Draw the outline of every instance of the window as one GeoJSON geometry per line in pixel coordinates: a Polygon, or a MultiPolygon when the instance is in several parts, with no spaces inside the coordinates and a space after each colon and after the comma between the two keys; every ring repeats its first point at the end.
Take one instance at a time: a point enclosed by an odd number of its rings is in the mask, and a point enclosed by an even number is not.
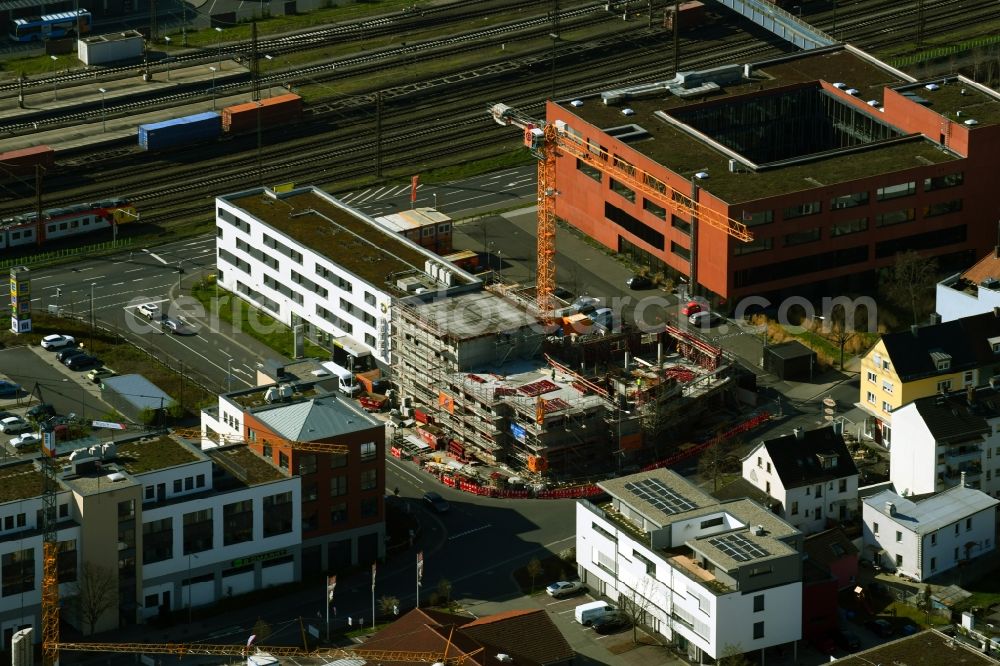
{"type": "Polygon", "coordinates": [[[644,564],[647,575],[655,576],[656,572],[656,567],[655,562],[646,557],[640,552],[633,550],[633,555],[634,559],[644,564]]]}
{"type": "Polygon", "coordinates": [[[364,301],[367,305],[372,306],[376,306],[376,299],[375,295],[371,293],[366,291],[364,295],[364,301]]]}
{"type": "Polygon", "coordinates": [[[932,533],[930,536],[930,542],[932,546],[936,545],[937,544],[937,540],[936,533],[932,533]]]}
{"type": "Polygon", "coordinates": [[[817,498],[821,498],[823,492],[822,485],[816,485],[815,492],[815,497],[817,498]]]}
{"type": "Polygon", "coordinates": [[[868,217],[852,219],[834,223],[830,228],[830,236],[833,237],[843,236],[867,231],[868,227],[868,217]]]}
{"type": "Polygon", "coordinates": [[[892,395],[894,387],[893,383],[889,380],[883,379],[882,386],[883,391],[892,395]]]}
{"type": "Polygon", "coordinates": [[[874,393],[870,391],[869,390],[866,394],[867,400],[870,404],[877,404],[876,401],[876,397],[874,393]]]}
{"type": "Polygon", "coordinates": [[[685,260],[690,260],[690,250],[680,245],[675,242],[671,241],[671,252],[681,258],[685,260]]]}
{"type": "Polygon", "coordinates": [[[183,554],[188,555],[205,551],[213,548],[213,523],[212,508],[183,514],[183,554]]]}
{"type": "Polygon", "coordinates": [[[348,491],[348,480],[346,476],[340,475],[342,476],[335,476],[331,478],[330,487],[330,493],[331,497],[334,497],[346,495],[348,491]]]}
{"type": "Polygon", "coordinates": [[[375,459],[377,454],[377,447],[375,442],[361,443],[361,461],[370,461],[375,459]]]}
{"type": "Polygon", "coordinates": [[[967,517],[965,525],[966,531],[971,531],[972,527],[972,519],[967,517]]]}
{"type": "Polygon", "coordinates": [[[617,542],[617,537],[597,523],[592,523],[592,528],[595,532],[612,541],[617,542]]]}
{"type": "Polygon", "coordinates": [[[347,506],[346,502],[343,502],[331,505],[330,516],[331,524],[335,525],[341,523],[346,522],[348,517],[347,510],[347,506]]]}
{"type": "Polygon", "coordinates": [[[821,520],[822,518],[822,507],[817,507],[815,510],[815,520],[821,520]]]}
{"type": "Polygon", "coordinates": [[[924,191],[927,192],[962,185],[965,175],[961,172],[940,176],[924,178],[924,191]]]}
{"type": "Polygon", "coordinates": [[[947,392],[951,390],[951,380],[945,380],[937,383],[937,392],[942,393],[947,392]]]}
{"type": "Polygon", "coordinates": [[[331,467],[332,469],[341,468],[346,466],[348,461],[347,459],[347,455],[342,453],[335,453],[330,455],[331,467]]]}
{"type": "Polygon", "coordinates": [[[883,401],[882,406],[882,411],[888,413],[892,411],[892,406],[889,402],[883,401]]]}
{"type": "Polygon", "coordinates": [[[929,218],[958,212],[962,211],[963,203],[962,199],[953,199],[953,200],[935,203],[924,206],[923,211],[923,218],[929,218]]]}
{"type": "Polygon", "coordinates": [[[749,577],[754,577],[758,576],[771,574],[773,571],[772,567],[768,565],[769,566],[764,566],[752,567],[749,573],[749,577]]]}
{"type": "Polygon", "coordinates": [[[794,500],[791,504],[790,515],[798,515],[798,502],[794,500]]]}
{"type": "Polygon", "coordinates": [[[884,227],[912,221],[916,219],[914,208],[909,208],[877,214],[876,219],[876,227],[884,227]]]}
{"type": "Polygon", "coordinates": [[[182,484],[182,479],[175,479],[173,482],[173,493],[179,493],[183,491],[182,484]]]}
{"type": "Polygon", "coordinates": [[[770,461],[767,463],[766,464],[766,471],[769,475],[770,474],[772,470],[770,461]]]}
{"type": "Polygon", "coordinates": [[[231,545],[253,540],[253,525],[254,521],[253,510],[253,501],[249,499],[224,505],[223,510],[224,523],[223,528],[223,545],[231,545]]]}
{"type": "Polygon", "coordinates": [[[613,178],[610,178],[610,189],[626,199],[634,203],[636,199],[635,191],[627,187],[613,178]]]}
{"type": "Polygon", "coordinates": [[[936,557],[932,557],[930,560],[930,567],[931,571],[935,571],[936,569],[936,557]]]}
{"type": "Polygon", "coordinates": [[[171,516],[163,519],[143,524],[143,564],[149,564],[166,560],[173,558],[173,529],[171,516]]]}
{"type": "Polygon", "coordinates": [[[821,202],[816,201],[806,202],[790,207],[784,209],[784,219],[787,220],[820,213],[821,211],[821,202]]]}
{"type": "Polygon", "coordinates": [[[840,479],[839,482],[838,487],[838,491],[839,493],[843,493],[847,492],[847,479],[840,479]]]}
{"type": "Polygon", "coordinates": [[[602,178],[601,171],[582,160],[578,158],[576,161],[576,168],[584,174],[596,181],[601,182],[602,178]]]}
{"type": "Polygon", "coordinates": [[[271,496],[265,496],[263,500],[263,515],[264,519],[263,534],[264,538],[292,532],[292,525],[293,505],[291,491],[271,496]]]}
{"type": "Polygon", "coordinates": [[[360,490],[369,490],[374,489],[377,485],[377,470],[373,469],[363,471],[360,476],[360,490]]]}
{"type": "Polygon", "coordinates": [[[768,481],[766,482],[765,483],[765,492],[768,494],[770,494],[771,486],[770,482],[768,481]]]}
{"type": "Polygon", "coordinates": [[[867,381],[871,383],[877,383],[877,374],[871,370],[867,371],[867,381]]]}
{"type": "Polygon", "coordinates": [[[298,473],[301,475],[306,475],[316,473],[317,469],[317,456],[314,454],[300,454],[298,457],[298,473]]]}
{"type": "Polygon", "coordinates": [[[35,572],[34,549],[17,550],[3,555],[0,559],[0,585],[2,585],[2,596],[6,597],[33,590],[35,589],[35,572]]]}
{"type": "Polygon", "coordinates": [[[753,639],[759,639],[764,638],[764,621],[754,623],[753,628],[753,639]]]}
{"type": "Polygon", "coordinates": [[[675,215],[671,215],[671,226],[676,229],[677,229],[685,234],[690,235],[692,226],[691,223],[675,215]]]}
{"type": "Polygon", "coordinates": [[[867,191],[843,195],[832,198],[830,202],[830,208],[833,210],[845,209],[867,204],[869,199],[869,195],[867,191]]]}
{"type": "Polygon", "coordinates": [[[765,610],[765,597],[762,593],[761,595],[755,595],[753,601],[753,612],[761,612],[765,610]]]}
{"type": "Polygon", "coordinates": [[[964,378],[963,383],[967,386],[973,383],[974,375],[972,371],[966,371],[964,374],[964,378]]]}
{"type": "Polygon", "coordinates": [[[644,197],[643,202],[643,209],[661,220],[666,220],[666,209],[644,197]]]}
{"type": "Polygon", "coordinates": [[[318,499],[318,484],[316,483],[303,484],[302,497],[303,502],[314,501],[318,499]]]}
{"type": "Polygon", "coordinates": [[[814,228],[806,229],[787,234],[785,236],[784,242],[785,246],[793,246],[817,241],[821,240],[821,230],[818,226],[814,228]]]}
{"type": "Polygon", "coordinates": [[[773,246],[773,237],[755,237],[754,240],[748,243],[738,243],[733,246],[733,256],[740,256],[757,252],[771,250],[773,246]]]}
{"type": "Polygon", "coordinates": [[[743,223],[748,227],[752,227],[772,223],[773,221],[773,210],[767,210],[750,213],[743,212],[743,223]]]}
{"type": "Polygon", "coordinates": [[[895,539],[897,543],[902,541],[902,535],[901,531],[896,531],[895,535],[895,539]]]}
{"type": "Polygon", "coordinates": [[[879,526],[877,522],[876,522],[874,523],[873,524],[873,534],[878,535],[879,533],[879,526]]]}
{"type": "Polygon", "coordinates": [[[757,457],[757,467],[760,468],[762,467],[762,459],[761,457],[757,457]]]}
{"type": "Polygon", "coordinates": [[[366,498],[361,501],[360,506],[360,512],[362,517],[372,517],[378,515],[378,505],[379,497],[374,497],[372,498],[366,498]]]}
{"type": "Polygon", "coordinates": [[[701,521],[700,525],[700,529],[707,529],[713,527],[722,525],[725,522],[722,516],[702,521],[701,521]]]}
{"type": "Polygon", "coordinates": [[[899,567],[903,566],[903,556],[900,554],[896,554],[895,559],[895,564],[898,568],[899,567]]]}
{"type": "Polygon", "coordinates": [[[882,201],[902,197],[913,195],[916,190],[916,184],[914,180],[909,182],[903,183],[878,188],[876,192],[877,200],[882,201]]]}

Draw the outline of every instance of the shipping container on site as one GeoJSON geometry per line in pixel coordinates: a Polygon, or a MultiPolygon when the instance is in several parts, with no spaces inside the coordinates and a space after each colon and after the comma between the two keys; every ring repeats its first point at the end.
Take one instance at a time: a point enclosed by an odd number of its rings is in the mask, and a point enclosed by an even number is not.
{"type": "Polygon", "coordinates": [[[33,174],[36,164],[49,169],[55,165],[55,152],[50,146],[42,145],[0,153],[0,179],[33,174]]]}
{"type": "Polygon", "coordinates": [[[222,131],[221,122],[221,116],[215,112],[206,112],[183,117],[139,126],[138,130],[139,146],[144,150],[160,150],[178,147],[206,141],[220,137],[222,131]]]}
{"type": "Polygon", "coordinates": [[[222,112],[222,123],[224,132],[239,133],[256,131],[259,126],[263,128],[297,119],[301,115],[303,106],[302,98],[298,95],[290,93],[256,102],[243,103],[224,108],[222,112]]]}

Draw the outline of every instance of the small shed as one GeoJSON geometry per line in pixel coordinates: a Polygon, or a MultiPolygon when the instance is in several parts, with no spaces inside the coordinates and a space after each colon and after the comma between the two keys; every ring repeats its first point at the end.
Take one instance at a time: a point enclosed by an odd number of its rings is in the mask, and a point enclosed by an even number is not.
{"type": "Polygon", "coordinates": [[[815,352],[797,341],[790,341],[783,343],[766,347],[764,351],[764,369],[776,375],[782,380],[795,381],[811,381],[813,376],[817,361],[817,356],[815,352]]]}
{"type": "Polygon", "coordinates": [[[153,423],[162,423],[166,410],[175,400],[142,375],[136,374],[125,375],[105,378],[102,384],[102,399],[110,405],[125,417],[134,422],[141,422],[141,416],[145,410],[151,410],[155,413],[153,423]]]}
{"type": "Polygon", "coordinates": [[[145,48],[145,41],[142,34],[134,30],[128,30],[120,32],[86,37],[78,40],[77,50],[79,59],[87,66],[89,66],[142,58],[145,48]]]}

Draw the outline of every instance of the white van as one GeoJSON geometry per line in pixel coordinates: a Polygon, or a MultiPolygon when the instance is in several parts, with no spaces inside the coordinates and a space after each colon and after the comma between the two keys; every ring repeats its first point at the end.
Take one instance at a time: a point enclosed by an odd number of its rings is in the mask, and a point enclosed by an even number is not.
{"type": "Polygon", "coordinates": [[[361,392],[362,388],[356,381],[354,375],[348,369],[331,362],[323,362],[321,365],[333,375],[338,378],[338,390],[348,396],[355,397],[361,392]]]}
{"type": "Polygon", "coordinates": [[[575,608],[575,617],[576,621],[584,626],[590,626],[592,622],[608,613],[617,610],[605,601],[594,601],[580,605],[575,608]]]}

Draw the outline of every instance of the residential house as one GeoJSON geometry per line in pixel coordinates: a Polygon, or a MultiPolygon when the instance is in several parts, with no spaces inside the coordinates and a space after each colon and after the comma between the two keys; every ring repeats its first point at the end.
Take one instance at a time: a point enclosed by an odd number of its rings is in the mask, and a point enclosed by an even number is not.
{"type": "Polygon", "coordinates": [[[673,471],[658,469],[598,483],[609,498],[603,501],[577,500],[576,551],[579,576],[592,590],[615,601],[624,598],[644,609],[643,624],[700,663],[705,656],[714,659],[731,650],[749,652],[793,642],[802,638],[800,621],[802,598],[801,533],[793,526],[749,499],[719,502],[673,471]]]}
{"type": "Polygon", "coordinates": [[[831,574],[836,581],[838,590],[853,588],[856,584],[858,571],[859,553],[857,548],[840,526],[822,532],[808,536],[804,540],[804,550],[807,560],[831,574]]]}
{"type": "Polygon", "coordinates": [[[961,484],[928,497],[909,499],[887,490],[865,499],[863,505],[863,541],[867,552],[871,553],[876,564],[919,581],[923,581],[972,559],[995,550],[996,508],[1000,501],[980,491],[961,484]]]}
{"type": "Polygon", "coordinates": [[[858,470],[844,442],[840,424],[836,423],[831,426],[812,430],[796,429],[792,434],[760,442],[742,461],[742,477],[780,503],[779,515],[804,533],[814,533],[826,529],[829,521],[846,521],[858,512],[858,470]]]}
{"type": "Polygon", "coordinates": [[[991,377],[1000,374],[1000,308],[989,312],[925,326],[913,326],[910,331],[885,334],[862,359],[859,403],[872,417],[868,424],[868,432],[878,441],[889,447],[892,441],[891,429],[894,410],[916,399],[971,386],[987,385],[991,377]]]}
{"type": "Polygon", "coordinates": [[[955,485],[964,474],[967,485],[995,497],[1000,496],[1000,391],[991,387],[976,389],[969,385],[965,390],[918,399],[894,411],[893,420],[896,437],[890,456],[890,478],[896,490],[905,496],[937,492],[955,485]]]}
{"type": "Polygon", "coordinates": [[[963,273],[954,274],[936,284],[936,312],[941,321],[947,322],[973,315],[990,312],[995,308],[1000,306],[1000,244],[992,249],[992,251],[963,273]]]}
{"type": "MultiPolygon", "coordinates": [[[[440,653],[442,662],[464,663],[470,666],[499,666],[503,664],[515,664],[521,666],[569,666],[575,661],[575,652],[554,624],[545,609],[513,610],[477,618],[427,609],[414,609],[376,633],[364,643],[365,650],[440,653]]],[[[384,666],[395,664],[402,666],[405,662],[395,661],[388,655],[378,661],[384,666]]]]}

